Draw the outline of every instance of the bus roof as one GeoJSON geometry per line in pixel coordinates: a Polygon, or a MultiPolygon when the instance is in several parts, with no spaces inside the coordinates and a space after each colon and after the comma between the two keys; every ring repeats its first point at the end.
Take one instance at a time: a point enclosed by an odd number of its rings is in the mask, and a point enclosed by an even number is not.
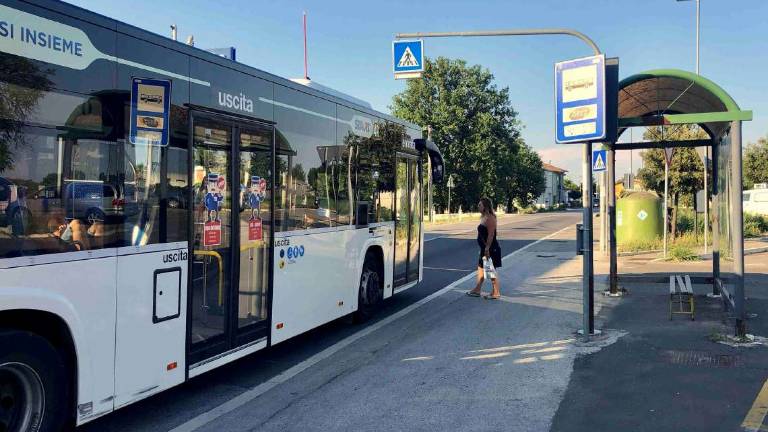
{"type": "Polygon", "coordinates": [[[334,102],[365,113],[421,130],[421,126],[373,109],[366,103],[354,97],[341,97],[342,93],[335,90],[331,92],[323,91],[314,86],[304,85],[248,65],[234,61],[229,60],[207,51],[157,34],[80,7],[60,1],[52,2],[44,0],[22,0],[25,2],[47,10],[59,13],[111,30],[127,35],[212,63],[284,86],[295,90],[334,102]]]}

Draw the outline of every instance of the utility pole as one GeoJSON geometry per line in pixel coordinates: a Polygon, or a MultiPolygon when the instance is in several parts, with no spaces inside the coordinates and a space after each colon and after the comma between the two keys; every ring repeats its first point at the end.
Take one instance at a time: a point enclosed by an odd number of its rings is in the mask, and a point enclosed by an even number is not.
{"type": "MultiPolygon", "coordinates": [[[[433,185],[431,171],[431,162],[428,157],[427,160],[429,165],[428,186],[428,213],[429,221],[432,222],[434,221],[433,194],[433,185]]],[[[432,129],[431,125],[427,125],[427,140],[432,140],[432,129]]]]}
{"type": "MultiPolygon", "coordinates": [[[[704,225],[703,229],[704,233],[704,253],[708,253],[709,221],[709,211],[710,195],[708,185],[708,168],[710,156],[710,150],[708,145],[705,149],[705,154],[703,162],[704,168],[704,196],[705,200],[704,213],[704,225]]],[[[696,4],[696,23],[695,66],[696,74],[700,76],[700,0],[695,0],[696,4]]],[[[677,0],[678,2],[683,1],[691,1],[689,0],[677,0]]]]}
{"type": "MultiPolygon", "coordinates": [[[[587,232],[584,238],[583,265],[583,327],[582,331],[585,338],[596,334],[594,327],[594,306],[593,302],[594,288],[593,250],[592,209],[592,175],[591,158],[592,142],[586,142],[583,146],[583,177],[582,181],[583,187],[582,200],[583,208],[583,230],[587,232]]],[[[558,35],[566,35],[579,38],[588,45],[596,56],[603,54],[596,44],[583,33],[571,29],[559,28],[539,28],[537,29],[516,29],[492,31],[476,31],[456,32],[400,33],[395,35],[396,39],[448,37],[484,37],[507,36],[558,35]]]]}

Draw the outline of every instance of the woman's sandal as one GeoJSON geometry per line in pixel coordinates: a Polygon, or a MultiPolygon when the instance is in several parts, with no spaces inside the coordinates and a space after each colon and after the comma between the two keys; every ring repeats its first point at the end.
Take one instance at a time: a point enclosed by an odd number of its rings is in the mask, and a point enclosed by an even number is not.
{"type": "Polygon", "coordinates": [[[498,296],[485,295],[487,296],[482,297],[487,300],[498,300],[502,297],[500,295],[498,296]]]}
{"type": "Polygon", "coordinates": [[[476,292],[471,291],[467,291],[465,294],[470,297],[481,297],[481,294],[476,292]]]}

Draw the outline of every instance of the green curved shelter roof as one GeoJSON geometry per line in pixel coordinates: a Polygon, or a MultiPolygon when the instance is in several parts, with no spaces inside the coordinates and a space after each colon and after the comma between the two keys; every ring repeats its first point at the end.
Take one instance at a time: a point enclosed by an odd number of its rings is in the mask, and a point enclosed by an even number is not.
{"type": "MultiPolygon", "coordinates": [[[[712,113],[734,111],[740,111],[739,106],[729,94],[714,82],[700,75],[691,72],[675,69],[655,69],[632,75],[620,81],[619,86],[618,117],[622,118],[656,116],[667,114],[681,114],[712,113]]],[[[713,137],[718,137],[728,128],[728,122],[713,122],[700,125],[713,137]]]]}

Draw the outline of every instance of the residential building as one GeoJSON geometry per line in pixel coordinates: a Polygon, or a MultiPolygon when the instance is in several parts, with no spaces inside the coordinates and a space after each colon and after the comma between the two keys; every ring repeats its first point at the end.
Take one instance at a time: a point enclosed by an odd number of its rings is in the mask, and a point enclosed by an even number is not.
{"type": "Polygon", "coordinates": [[[543,163],[543,167],[545,174],[546,187],[544,193],[538,197],[535,203],[537,207],[544,208],[550,208],[559,204],[566,204],[568,199],[566,190],[564,184],[565,175],[568,171],[548,163],[543,163]]]}

